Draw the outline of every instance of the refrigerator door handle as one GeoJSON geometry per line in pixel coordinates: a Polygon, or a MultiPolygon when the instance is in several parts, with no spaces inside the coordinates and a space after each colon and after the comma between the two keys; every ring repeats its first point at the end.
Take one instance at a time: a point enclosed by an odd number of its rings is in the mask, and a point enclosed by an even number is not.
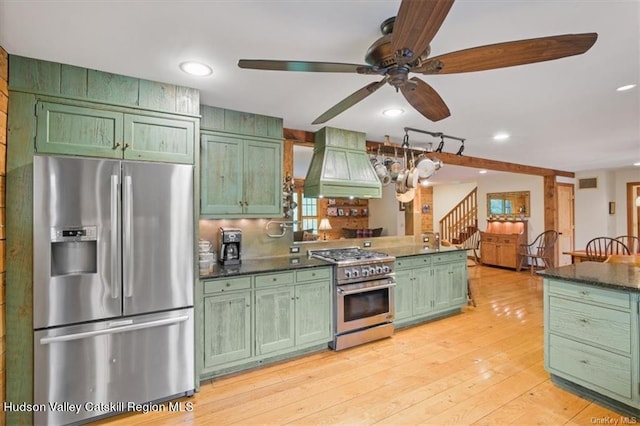
{"type": "Polygon", "coordinates": [[[111,226],[111,280],[111,297],[115,299],[119,298],[119,293],[121,285],[121,254],[119,241],[120,229],[119,213],[120,209],[119,179],[119,175],[111,175],[111,199],[110,204],[111,226]]]}
{"type": "Polygon", "coordinates": [[[133,222],[132,202],[133,198],[132,189],[132,178],[129,174],[124,177],[124,194],[123,225],[124,229],[123,234],[124,255],[126,256],[124,263],[123,275],[124,277],[124,297],[132,297],[133,293],[133,243],[133,222]]]}
{"type": "Polygon", "coordinates": [[[96,330],[52,337],[45,337],[40,339],[40,344],[44,345],[53,343],[70,341],[111,334],[120,333],[137,330],[174,324],[186,321],[189,319],[189,315],[183,315],[181,316],[162,319],[141,323],[116,327],[100,330],[96,330]]]}

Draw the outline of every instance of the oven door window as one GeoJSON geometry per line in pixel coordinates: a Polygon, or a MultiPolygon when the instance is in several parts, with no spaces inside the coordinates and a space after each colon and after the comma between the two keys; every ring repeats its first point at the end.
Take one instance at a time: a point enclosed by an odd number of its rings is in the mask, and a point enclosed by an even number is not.
{"type": "Polygon", "coordinates": [[[344,321],[348,322],[362,319],[377,315],[384,314],[389,312],[389,288],[354,294],[344,296],[344,321]]]}

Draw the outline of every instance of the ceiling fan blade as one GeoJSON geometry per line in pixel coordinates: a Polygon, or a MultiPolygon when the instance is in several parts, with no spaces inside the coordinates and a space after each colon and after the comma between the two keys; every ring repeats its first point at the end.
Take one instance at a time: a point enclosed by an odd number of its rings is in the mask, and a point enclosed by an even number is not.
{"type": "Polygon", "coordinates": [[[413,57],[407,58],[405,63],[413,60],[423,53],[427,48],[442,24],[455,0],[403,0],[402,2],[393,28],[391,45],[393,52],[403,49],[410,49],[413,53],[413,57]]]}
{"type": "Polygon", "coordinates": [[[411,71],[426,74],[449,74],[488,70],[552,60],[584,53],[591,48],[597,39],[597,33],[586,33],[582,34],[571,34],[530,39],[500,43],[472,48],[441,55],[431,58],[411,71]]]}
{"type": "Polygon", "coordinates": [[[356,91],[332,107],[313,121],[312,124],[322,124],[343,112],[357,103],[361,101],[373,93],[386,83],[388,78],[386,76],[384,79],[378,82],[374,82],[356,91]]]}
{"type": "Polygon", "coordinates": [[[374,68],[367,65],[340,63],[321,62],[299,61],[277,60],[266,60],[242,59],[238,61],[238,67],[242,68],[264,70],[287,71],[320,72],[331,72],[354,73],[369,74],[367,71],[374,68]]]}
{"type": "Polygon", "coordinates": [[[402,94],[413,107],[424,116],[430,120],[435,122],[450,116],[450,112],[446,104],[437,92],[429,85],[419,79],[415,77],[408,80],[416,85],[406,84],[401,87],[402,94]]]}

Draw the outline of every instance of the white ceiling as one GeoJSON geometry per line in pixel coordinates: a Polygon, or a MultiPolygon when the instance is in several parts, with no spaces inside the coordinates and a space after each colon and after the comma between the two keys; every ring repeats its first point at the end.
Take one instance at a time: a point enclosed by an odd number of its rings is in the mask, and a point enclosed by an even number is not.
{"type": "MultiPolygon", "coordinates": [[[[126,1],[0,0],[0,45],[11,54],[20,55],[197,88],[204,104],[284,118],[284,127],[315,131],[323,126],[310,124],[315,118],[348,95],[380,77],[363,75],[244,70],[237,67],[238,59],[275,59],[362,63],[366,49],[380,36],[379,23],[397,13],[400,0],[274,0],[126,1]],[[196,78],[182,74],[177,65],[186,60],[200,60],[214,68],[213,76],[196,78]]],[[[640,160],[640,89],[616,93],[617,86],[640,82],[640,0],[523,0],[517,1],[457,0],[431,44],[432,56],[486,44],[560,34],[598,32],[597,43],[585,54],[554,61],[476,73],[420,76],[438,91],[451,110],[452,116],[434,124],[421,116],[389,84],[324,125],[366,132],[369,140],[383,141],[388,134],[393,142],[401,142],[406,126],[466,138],[465,155],[571,171],[626,167],[640,160]],[[403,108],[407,113],[396,119],[382,117],[381,110],[394,106],[403,108]],[[504,130],[513,136],[506,142],[495,142],[491,135],[504,130]]],[[[435,140],[425,135],[411,134],[410,143],[416,147],[435,140]]],[[[456,152],[460,144],[452,140],[445,145],[445,152],[456,152]]]]}

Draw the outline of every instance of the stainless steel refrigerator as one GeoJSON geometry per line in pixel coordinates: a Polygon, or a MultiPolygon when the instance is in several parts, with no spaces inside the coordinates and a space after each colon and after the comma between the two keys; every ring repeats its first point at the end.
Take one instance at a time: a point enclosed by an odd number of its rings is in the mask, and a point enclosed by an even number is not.
{"type": "Polygon", "coordinates": [[[194,314],[193,310],[194,260],[193,166],[185,165],[54,156],[34,156],[34,258],[33,312],[34,334],[34,403],[44,404],[45,410],[34,413],[34,424],[67,424],[117,411],[135,409],[135,404],[192,394],[195,386],[194,371],[194,314]]]}

